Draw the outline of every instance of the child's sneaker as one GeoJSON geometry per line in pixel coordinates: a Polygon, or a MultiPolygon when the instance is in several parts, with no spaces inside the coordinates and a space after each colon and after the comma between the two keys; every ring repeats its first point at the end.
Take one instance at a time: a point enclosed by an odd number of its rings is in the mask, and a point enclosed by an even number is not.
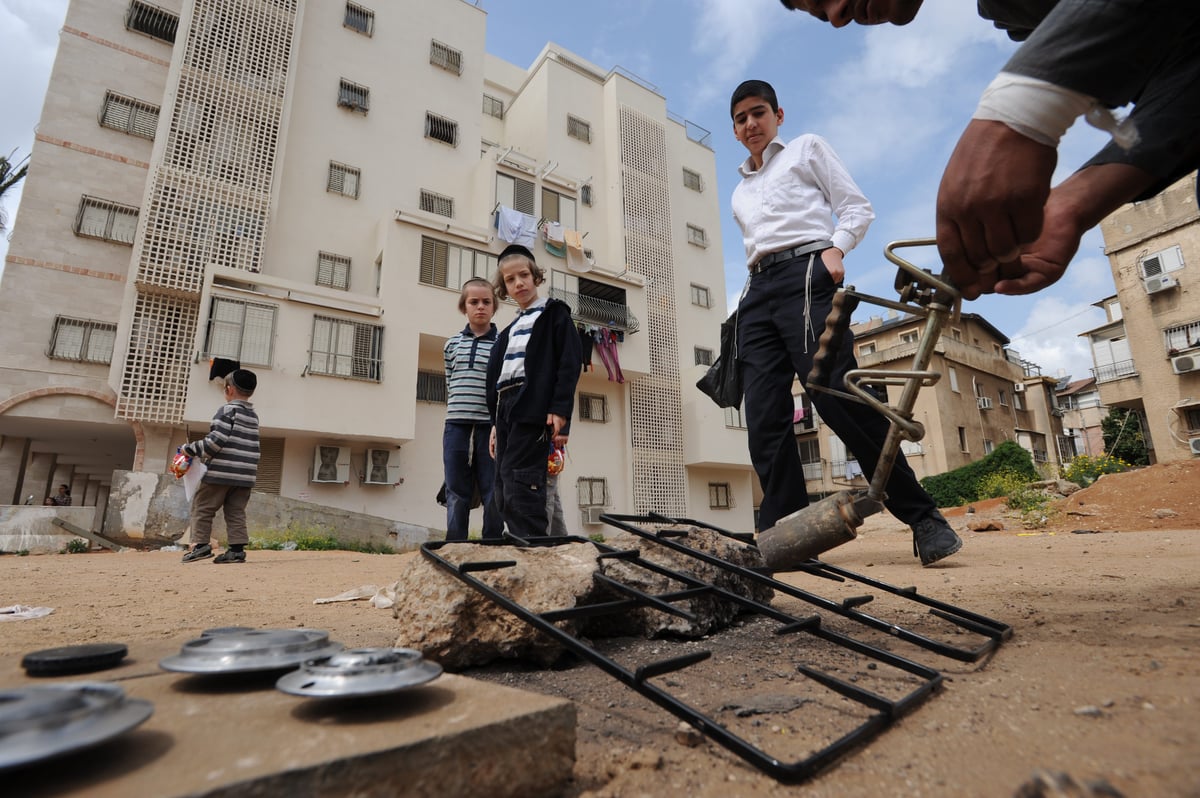
{"type": "Polygon", "coordinates": [[[213,556],[212,547],[208,544],[204,544],[194,547],[183,555],[182,562],[186,563],[208,558],[213,556]]]}
{"type": "Polygon", "coordinates": [[[214,564],[237,563],[244,563],[246,559],[245,551],[239,551],[227,550],[213,560],[214,564]]]}

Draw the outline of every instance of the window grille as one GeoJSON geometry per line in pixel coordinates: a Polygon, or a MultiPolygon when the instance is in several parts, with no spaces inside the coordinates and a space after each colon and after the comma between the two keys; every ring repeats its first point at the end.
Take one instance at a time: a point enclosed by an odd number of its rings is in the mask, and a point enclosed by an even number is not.
{"type": "Polygon", "coordinates": [[[708,242],[707,235],[704,229],[695,225],[689,223],[687,226],[687,234],[688,242],[695,245],[703,247],[708,247],[708,242]]]}
{"type": "Polygon", "coordinates": [[[324,252],[319,252],[316,279],[316,284],[348,291],[351,269],[351,258],[324,252]]]}
{"type": "Polygon", "coordinates": [[[317,315],[314,320],[309,367],[310,373],[381,382],[382,360],[381,354],[383,327],[359,322],[355,322],[317,315]]]}
{"type": "Polygon", "coordinates": [[[153,140],[160,110],[159,106],[148,103],[107,90],[98,120],[100,125],[129,134],[153,140]]]}
{"type": "Polygon", "coordinates": [[[695,284],[691,284],[691,304],[706,308],[711,308],[711,298],[709,288],[695,284]]]}
{"type": "Polygon", "coordinates": [[[709,497],[709,505],[711,509],[730,509],[732,505],[731,502],[731,491],[729,483],[708,483],[709,497]]]}
{"type": "Polygon", "coordinates": [[[454,199],[425,189],[420,189],[419,207],[423,211],[452,218],[454,215],[454,199]]]}
{"type": "Polygon", "coordinates": [[[1164,344],[1169,355],[1189,349],[1200,347],[1200,320],[1164,330],[1164,344]]]}
{"type": "Polygon", "coordinates": [[[330,161],[327,185],[327,191],[355,199],[359,197],[361,173],[359,169],[343,164],[330,161]]]}
{"type": "Polygon", "coordinates": [[[271,366],[277,306],[213,296],[211,304],[205,346],[205,357],[220,357],[238,361],[248,365],[271,366]]]}
{"type": "Polygon", "coordinates": [[[596,506],[604,506],[608,503],[607,484],[605,478],[581,477],[577,480],[578,503],[579,507],[596,506]]]}
{"type": "Polygon", "coordinates": [[[500,99],[484,93],[483,98],[482,110],[485,114],[500,119],[504,119],[504,102],[500,99]]]}
{"type": "Polygon", "coordinates": [[[568,115],[567,120],[568,124],[567,129],[568,136],[587,143],[591,142],[591,131],[589,123],[572,115],[568,115]]]}
{"type": "Polygon", "coordinates": [[[73,231],[79,236],[97,238],[112,242],[132,245],[136,234],[139,209],[104,199],[83,195],[73,231]]]}
{"type": "Polygon", "coordinates": [[[694,356],[696,365],[711,366],[714,359],[714,350],[702,347],[694,347],[694,356]]]}
{"type": "Polygon", "coordinates": [[[427,112],[425,126],[425,137],[439,141],[456,147],[458,142],[458,126],[456,122],[437,115],[427,112]]]}
{"type": "Polygon", "coordinates": [[[254,488],[255,492],[279,495],[281,491],[283,467],[284,439],[280,438],[260,437],[260,455],[254,488]]]}
{"type": "Polygon", "coordinates": [[[497,258],[493,254],[458,246],[444,241],[422,236],[419,281],[424,284],[457,289],[467,280],[476,277],[487,279],[494,273],[497,267],[497,258]]]}
{"type": "Polygon", "coordinates": [[[417,375],[416,400],[422,401],[446,404],[449,398],[445,373],[419,370],[417,375]]]}
{"type": "Polygon", "coordinates": [[[683,183],[686,188],[699,192],[703,192],[703,183],[700,173],[684,167],[683,170],[683,183]]]}
{"type": "Polygon", "coordinates": [[[501,173],[497,173],[496,186],[496,200],[499,205],[503,205],[532,216],[535,212],[536,185],[531,181],[501,173]]]}
{"type": "Polygon", "coordinates": [[[345,27],[369,37],[373,36],[375,16],[373,11],[368,9],[353,2],[347,2],[345,11],[344,22],[345,27]]]}
{"type": "Polygon", "coordinates": [[[92,363],[110,364],[115,341],[116,324],[60,316],[56,316],[50,342],[46,353],[49,358],[92,363]]]}
{"type": "Polygon", "coordinates": [[[337,105],[365,114],[369,111],[369,88],[344,79],[340,79],[337,105]]]}
{"type": "Polygon", "coordinates": [[[462,52],[436,40],[431,40],[430,63],[456,75],[461,75],[463,70],[463,56],[462,52]]]}
{"type": "Polygon", "coordinates": [[[607,422],[607,401],[605,396],[599,395],[579,393],[579,416],[581,420],[596,422],[607,422]]]}
{"type": "Polygon", "coordinates": [[[132,0],[125,16],[125,27],[132,31],[138,32],[173,45],[177,32],[179,19],[178,15],[164,9],[139,0],[132,0]]]}

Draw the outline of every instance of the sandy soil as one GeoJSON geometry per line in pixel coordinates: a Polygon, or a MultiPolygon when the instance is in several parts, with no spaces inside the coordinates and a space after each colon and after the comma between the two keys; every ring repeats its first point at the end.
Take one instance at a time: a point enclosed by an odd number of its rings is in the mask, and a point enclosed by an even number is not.
{"type": "MultiPolygon", "coordinates": [[[[571,698],[579,704],[576,778],[568,796],[891,796],[1010,796],[1039,769],[1067,772],[1080,783],[1102,780],[1126,796],[1200,796],[1200,461],[1104,477],[1092,487],[1058,503],[1045,528],[1026,529],[996,501],[948,514],[966,542],[961,553],[930,569],[915,564],[907,529],[886,515],[869,518],[858,539],[825,555],[828,562],[1012,624],[1015,636],[984,661],[965,664],[896,642],[894,650],[937,669],[947,677],[942,689],[881,735],[801,787],[783,786],[707,740],[691,747],[676,740],[677,720],[590,665],[569,661],[549,671],[511,664],[466,674],[571,698]],[[967,532],[967,521],[996,518],[1005,530],[967,532]]],[[[0,557],[0,605],[53,606],[54,613],[41,619],[0,623],[0,668],[15,672],[24,653],[58,645],[115,641],[137,646],[190,639],[205,628],[234,625],[321,628],[348,646],[389,646],[403,620],[361,601],[318,605],[311,602],[364,584],[389,585],[408,557],[337,552],[255,552],[246,565],[213,566],[209,560],[183,566],[176,551],[0,557]]],[[[689,688],[689,699],[719,709],[726,691],[737,685],[769,689],[789,676],[792,650],[751,623],[700,642],[715,655],[705,681],[689,688]]],[[[759,730],[769,752],[780,742],[786,755],[788,727],[769,724],[759,730]]],[[[661,659],[697,643],[627,642],[622,645],[652,647],[661,659]]],[[[794,598],[776,598],[779,607],[803,614],[794,598]]],[[[788,580],[815,591],[812,577],[797,575],[788,580]]],[[[854,626],[832,618],[829,625],[855,635],[854,626]]]]}

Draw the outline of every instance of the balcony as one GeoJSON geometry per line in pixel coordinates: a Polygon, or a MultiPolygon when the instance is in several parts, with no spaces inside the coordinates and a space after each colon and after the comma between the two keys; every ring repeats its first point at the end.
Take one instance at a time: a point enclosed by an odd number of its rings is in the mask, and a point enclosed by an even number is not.
{"type": "Polygon", "coordinates": [[[1110,382],[1116,380],[1138,375],[1134,360],[1130,359],[1092,368],[1091,372],[1098,383],[1110,382]]]}
{"type": "Polygon", "coordinates": [[[566,303],[570,306],[574,320],[581,323],[598,325],[629,333],[637,332],[640,328],[640,323],[626,305],[605,300],[556,288],[551,288],[549,295],[566,303]]]}

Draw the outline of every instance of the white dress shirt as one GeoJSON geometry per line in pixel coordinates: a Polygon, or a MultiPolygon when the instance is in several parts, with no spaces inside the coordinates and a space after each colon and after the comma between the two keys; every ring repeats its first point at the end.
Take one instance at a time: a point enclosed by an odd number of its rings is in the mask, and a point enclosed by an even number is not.
{"type": "Polygon", "coordinates": [[[871,206],[829,144],[816,134],[806,134],[786,143],[778,135],[763,152],[763,167],[755,171],[752,158],[748,158],[738,169],[743,179],[734,190],[731,202],[733,214],[742,231],[748,268],[767,254],[814,241],[829,240],[844,253],[849,253],[862,239],[875,216],[871,206]]]}

